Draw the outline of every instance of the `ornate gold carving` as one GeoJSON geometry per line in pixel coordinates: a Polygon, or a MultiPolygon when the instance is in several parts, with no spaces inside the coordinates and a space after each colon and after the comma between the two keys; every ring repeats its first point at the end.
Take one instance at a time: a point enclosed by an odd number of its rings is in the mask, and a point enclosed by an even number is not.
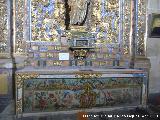
{"type": "Polygon", "coordinates": [[[16,81],[16,96],[17,94],[16,98],[17,96],[16,105],[16,114],[18,114],[22,113],[22,98],[19,96],[23,96],[19,94],[23,94],[21,93],[22,91],[21,90],[23,87],[23,81],[29,79],[33,78],[37,78],[39,75],[36,73],[16,73],[16,77],[15,75],[16,81]]]}
{"type": "Polygon", "coordinates": [[[124,11],[123,9],[124,12],[123,17],[123,40],[122,44],[123,48],[121,49],[123,49],[123,53],[124,55],[128,55],[129,57],[129,51],[130,41],[129,43],[130,35],[130,28],[132,27],[131,24],[131,0],[125,0],[124,3],[123,7],[124,11]]]}
{"type": "Polygon", "coordinates": [[[137,39],[136,44],[137,42],[136,51],[137,55],[140,56],[144,56],[145,54],[145,39],[146,25],[146,0],[138,0],[138,9],[137,13],[138,11],[137,15],[138,13],[138,17],[137,21],[138,19],[137,31],[136,35],[137,39]]]}
{"type": "Polygon", "coordinates": [[[65,8],[64,7],[64,3],[62,1],[56,0],[32,0],[31,2],[32,6],[31,10],[32,24],[32,40],[35,41],[51,41],[58,42],[60,34],[59,31],[64,30],[65,26],[64,19],[64,12],[65,8]]]}
{"type": "Polygon", "coordinates": [[[91,84],[87,83],[84,85],[84,91],[80,96],[80,107],[85,108],[93,107],[96,103],[96,98],[97,94],[94,92],[92,87],[91,84]]]}
{"type": "Polygon", "coordinates": [[[20,99],[16,101],[16,112],[17,114],[22,113],[22,99],[20,99]]]}
{"type": "Polygon", "coordinates": [[[25,11],[24,13],[25,9],[24,7],[25,5],[25,0],[16,0],[15,5],[16,6],[15,9],[15,20],[16,18],[15,25],[16,25],[15,28],[16,26],[15,31],[16,32],[15,39],[15,53],[24,53],[25,50],[24,31],[25,15],[25,11]]]}
{"type": "Polygon", "coordinates": [[[7,45],[8,47],[7,42],[7,37],[8,33],[7,28],[7,19],[9,16],[7,14],[7,1],[5,0],[1,0],[0,3],[0,53],[5,53],[7,50],[7,45]]]}
{"type": "Polygon", "coordinates": [[[73,53],[75,57],[86,57],[87,55],[87,50],[86,50],[80,49],[82,50],[74,50],[73,53]]]}
{"type": "Polygon", "coordinates": [[[37,78],[38,76],[38,74],[36,73],[16,73],[16,85],[18,89],[23,87],[23,80],[25,80],[33,78],[37,78]]]}
{"type": "Polygon", "coordinates": [[[78,78],[83,78],[81,79],[86,78],[100,78],[102,75],[102,73],[98,72],[92,72],[84,71],[80,71],[75,73],[76,74],[75,77],[78,78]]]}
{"type": "Polygon", "coordinates": [[[54,61],[53,64],[55,66],[62,66],[62,61],[54,61]]]}
{"type": "Polygon", "coordinates": [[[114,9],[118,9],[119,7],[117,3],[117,0],[110,0],[112,1],[108,1],[108,9],[110,10],[114,9]]]}
{"type": "MultiPolygon", "coordinates": [[[[100,4],[95,8],[99,7],[105,10],[103,12],[102,14],[99,10],[98,12],[100,13],[94,12],[94,14],[101,14],[97,16],[104,20],[102,20],[98,21],[96,26],[100,28],[99,33],[97,35],[97,39],[102,40],[106,39],[105,40],[104,43],[116,43],[118,42],[119,30],[120,29],[119,26],[119,18],[120,20],[119,11],[120,13],[119,8],[120,6],[119,1],[120,0],[115,0],[109,1],[111,0],[108,0],[104,1],[104,3],[100,3],[102,2],[100,1],[99,0],[100,4]],[[106,33],[108,34],[103,34],[106,33]]],[[[95,11],[97,11],[96,9],[95,11]]]]}

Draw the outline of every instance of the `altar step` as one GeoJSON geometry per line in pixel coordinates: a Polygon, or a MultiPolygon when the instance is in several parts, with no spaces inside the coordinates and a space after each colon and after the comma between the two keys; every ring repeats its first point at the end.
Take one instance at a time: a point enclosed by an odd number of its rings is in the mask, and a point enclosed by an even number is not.
{"type": "Polygon", "coordinates": [[[14,118],[16,117],[11,115],[1,116],[0,114],[0,120],[159,120],[159,118],[155,116],[152,115],[152,117],[141,117],[147,115],[149,115],[147,116],[151,115],[147,110],[143,109],[133,109],[131,110],[125,109],[121,110],[106,111],[96,112],[92,112],[84,113],[86,112],[81,113],[69,114],[63,114],[51,115],[41,116],[43,115],[38,116],[34,116],[18,118],[14,118]],[[82,117],[82,114],[89,115],[89,117],[82,117]],[[134,115],[134,117],[132,118],[128,116],[131,115],[129,116],[133,115],[132,116],[134,115]],[[139,117],[135,117],[137,116],[139,115],[139,117]]]}
{"type": "Polygon", "coordinates": [[[65,113],[63,114],[45,114],[47,115],[40,114],[36,114],[33,116],[26,116],[18,118],[17,119],[14,113],[14,102],[11,102],[11,104],[7,106],[3,112],[1,113],[0,114],[0,120],[159,120],[160,116],[160,111],[158,112],[150,108],[146,110],[147,109],[142,109],[134,108],[130,109],[126,108],[120,109],[116,109],[107,111],[102,111],[102,110],[98,112],[77,112],[70,114],[65,113]],[[133,117],[132,119],[130,115],[134,116],[133,117]],[[84,115],[88,116],[89,117],[82,116],[84,115]],[[139,114],[139,117],[135,117],[138,116],[139,114]]]}

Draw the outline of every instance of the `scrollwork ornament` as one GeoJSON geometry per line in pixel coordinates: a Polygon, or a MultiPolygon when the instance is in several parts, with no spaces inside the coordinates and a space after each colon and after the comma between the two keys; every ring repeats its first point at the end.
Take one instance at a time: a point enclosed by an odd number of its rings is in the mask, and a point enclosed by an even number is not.
{"type": "Polygon", "coordinates": [[[18,100],[17,99],[16,106],[16,112],[17,114],[22,113],[22,99],[18,100]]]}
{"type": "Polygon", "coordinates": [[[136,43],[137,43],[136,49],[137,47],[136,52],[138,56],[144,56],[145,54],[145,34],[146,28],[145,30],[146,26],[145,28],[146,24],[146,19],[145,21],[146,17],[146,0],[138,0],[138,12],[137,10],[138,18],[137,31],[136,35],[137,39],[136,43]]]}
{"type": "Polygon", "coordinates": [[[46,1],[40,0],[32,0],[31,16],[32,18],[32,40],[35,41],[50,41],[57,42],[61,33],[64,29],[65,28],[64,24],[65,25],[64,21],[65,17],[65,11],[64,4],[61,0],[61,2],[58,0],[44,0],[46,1]]]}
{"type": "Polygon", "coordinates": [[[7,42],[7,34],[8,36],[7,27],[7,17],[8,19],[7,14],[7,2],[5,0],[1,0],[0,3],[0,53],[4,53],[7,52],[7,45],[8,47],[7,42]]]}
{"type": "Polygon", "coordinates": [[[25,18],[25,14],[24,10],[25,8],[24,4],[25,6],[25,1],[23,0],[17,0],[15,4],[16,4],[15,12],[16,22],[15,31],[16,29],[16,34],[15,38],[16,36],[15,43],[15,53],[16,53],[20,54],[25,52],[24,33],[24,28],[25,20],[24,22],[25,18]]]}
{"type": "Polygon", "coordinates": [[[34,78],[37,78],[39,75],[36,73],[16,73],[15,80],[16,78],[16,87],[17,93],[16,91],[17,96],[16,94],[17,98],[16,103],[16,113],[17,115],[21,113],[22,113],[22,98],[20,96],[22,95],[19,95],[23,93],[19,92],[21,93],[18,92],[21,91],[22,87],[23,89],[23,81],[26,80],[34,78]]]}
{"type": "Polygon", "coordinates": [[[86,79],[85,78],[87,79],[88,78],[100,78],[102,75],[102,73],[98,72],[76,72],[75,75],[76,78],[86,79]]]}
{"type": "Polygon", "coordinates": [[[128,42],[130,34],[131,22],[130,23],[131,19],[131,1],[130,0],[128,1],[124,1],[124,3],[123,10],[124,8],[123,21],[124,21],[123,24],[124,24],[123,31],[123,40],[122,45],[123,43],[122,47],[123,45],[123,53],[124,55],[128,55],[129,57],[129,48],[130,44],[129,46],[129,40],[128,42]]]}
{"type": "Polygon", "coordinates": [[[19,86],[20,88],[24,79],[25,80],[33,78],[37,78],[39,75],[36,73],[17,73],[16,76],[16,82],[19,86]]]}
{"type": "Polygon", "coordinates": [[[93,91],[93,88],[91,84],[87,83],[84,85],[84,92],[80,94],[80,107],[85,108],[89,108],[95,106],[96,102],[96,96],[97,96],[96,92],[93,91]]]}

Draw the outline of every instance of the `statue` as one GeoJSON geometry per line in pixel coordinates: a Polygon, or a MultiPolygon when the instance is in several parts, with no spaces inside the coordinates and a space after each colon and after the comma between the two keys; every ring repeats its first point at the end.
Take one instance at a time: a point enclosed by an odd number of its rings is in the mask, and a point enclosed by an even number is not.
{"type": "Polygon", "coordinates": [[[84,25],[85,22],[87,18],[88,10],[90,4],[90,0],[68,0],[68,4],[70,9],[70,15],[69,13],[70,17],[70,24],[73,25],[80,25],[80,26],[84,25]]]}

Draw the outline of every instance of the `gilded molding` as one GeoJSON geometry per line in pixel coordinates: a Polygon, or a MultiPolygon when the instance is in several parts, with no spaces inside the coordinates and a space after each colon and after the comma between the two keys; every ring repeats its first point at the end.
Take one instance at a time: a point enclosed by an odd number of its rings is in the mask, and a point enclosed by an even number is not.
{"type": "Polygon", "coordinates": [[[146,0],[137,0],[137,5],[138,3],[137,7],[138,11],[137,12],[137,18],[138,16],[137,22],[137,26],[136,30],[137,28],[136,32],[137,30],[136,35],[137,39],[136,44],[137,42],[136,49],[136,55],[139,56],[145,56],[145,42],[146,26],[146,2],[147,4],[146,0]]]}
{"type": "Polygon", "coordinates": [[[23,109],[22,102],[22,98],[19,96],[23,96],[18,94],[22,94],[21,91],[22,93],[21,89],[23,88],[23,81],[28,79],[37,78],[39,75],[36,73],[16,73],[16,77],[15,75],[16,81],[16,88],[17,92],[16,95],[17,93],[16,97],[17,95],[16,106],[16,113],[18,114],[22,113],[22,107],[23,109]]]}
{"type": "Polygon", "coordinates": [[[84,91],[85,92],[81,93],[80,98],[80,107],[85,108],[89,108],[95,106],[96,102],[96,98],[97,94],[93,91],[92,85],[88,83],[87,82],[84,86],[84,91]]]}
{"type": "Polygon", "coordinates": [[[122,39],[123,39],[122,43],[123,49],[122,47],[123,53],[125,56],[125,57],[129,57],[130,53],[130,42],[129,41],[131,33],[130,34],[131,30],[131,26],[132,28],[131,21],[132,20],[131,16],[132,12],[131,14],[131,1],[124,1],[123,9],[124,11],[123,15],[121,19],[123,19],[124,23],[123,21],[123,32],[122,39]]]}
{"type": "Polygon", "coordinates": [[[16,112],[17,114],[22,112],[22,99],[18,99],[20,100],[17,100],[16,105],[16,112]]]}
{"type": "Polygon", "coordinates": [[[98,72],[89,72],[85,71],[87,72],[83,72],[79,71],[81,72],[76,72],[75,75],[76,78],[83,78],[81,79],[86,78],[100,78],[102,75],[102,73],[98,72]]]}
{"type": "Polygon", "coordinates": [[[7,25],[8,17],[7,10],[8,12],[7,8],[8,10],[7,5],[7,0],[1,0],[0,3],[0,53],[6,53],[8,49],[8,40],[7,42],[8,38],[8,36],[7,25]]]}
{"type": "Polygon", "coordinates": [[[14,13],[15,17],[14,15],[15,19],[15,36],[14,40],[15,38],[14,45],[15,43],[14,47],[15,47],[14,49],[15,53],[24,53],[25,51],[25,45],[24,36],[24,32],[25,16],[25,11],[24,13],[25,9],[25,0],[15,0],[14,6],[15,8],[14,7],[15,11],[14,13]]]}
{"type": "Polygon", "coordinates": [[[16,76],[16,85],[18,89],[21,88],[22,88],[23,84],[23,80],[32,79],[33,78],[37,78],[39,75],[36,73],[17,73],[16,76]]]}

